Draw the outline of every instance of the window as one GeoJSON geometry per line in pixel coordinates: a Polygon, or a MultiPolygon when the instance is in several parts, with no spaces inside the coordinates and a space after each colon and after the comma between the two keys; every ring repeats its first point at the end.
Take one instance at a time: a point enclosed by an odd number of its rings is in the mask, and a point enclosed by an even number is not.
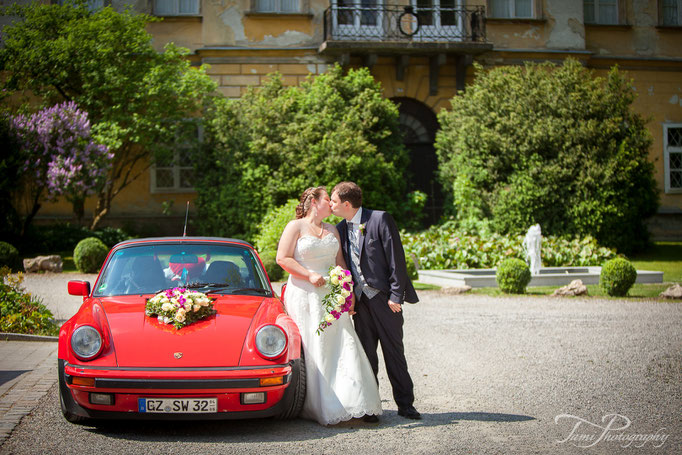
{"type": "MultiPolygon", "coordinates": [[[[106,6],[110,6],[111,4],[111,0],[86,0],[86,4],[88,8],[91,12],[94,12],[105,7],[106,6]]],[[[57,3],[61,6],[65,5],[64,4],[64,0],[58,0],[58,2],[57,3]]]]}
{"type": "Polygon", "coordinates": [[[584,0],[584,20],[585,24],[603,24],[608,25],[619,24],[619,19],[618,0],[584,0]]]}
{"type": "Polygon", "coordinates": [[[659,24],[666,26],[682,26],[682,0],[659,0],[659,24]]]}
{"type": "Polygon", "coordinates": [[[182,192],[193,191],[194,173],[192,162],[192,154],[203,139],[203,132],[199,123],[195,121],[186,121],[178,130],[176,134],[176,141],[170,152],[165,154],[163,158],[158,159],[151,169],[151,193],[182,192]]]}
{"type": "Polygon", "coordinates": [[[682,193],[682,124],[668,124],[664,126],[664,151],[665,193],[682,193]]]}
{"type": "Polygon", "coordinates": [[[154,14],[158,16],[164,16],[199,15],[199,0],[154,0],[154,14]]]}
{"type": "Polygon", "coordinates": [[[535,17],[533,9],[533,0],[489,0],[490,17],[495,18],[533,18],[535,17]]]}
{"type": "Polygon", "coordinates": [[[254,10],[257,12],[280,12],[285,13],[300,12],[300,4],[299,0],[254,0],[254,10]]]}

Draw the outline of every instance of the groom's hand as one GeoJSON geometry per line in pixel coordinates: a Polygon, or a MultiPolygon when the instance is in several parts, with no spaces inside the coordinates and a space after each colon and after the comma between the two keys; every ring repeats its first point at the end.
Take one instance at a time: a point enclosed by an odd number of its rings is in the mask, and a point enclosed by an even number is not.
{"type": "Polygon", "coordinates": [[[389,306],[391,310],[395,313],[397,313],[401,311],[402,309],[402,305],[389,300],[388,303],[389,306]]]}

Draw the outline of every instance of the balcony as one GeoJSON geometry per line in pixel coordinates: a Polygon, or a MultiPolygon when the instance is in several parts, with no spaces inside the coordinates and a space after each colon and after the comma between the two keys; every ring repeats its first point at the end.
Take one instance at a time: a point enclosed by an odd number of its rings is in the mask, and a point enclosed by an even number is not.
{"type": "Polygon", "coordinates": [[[334,54],[380,54],[384,55],[435,54],[449,53],[475,55],[491,49],[492,45],[486,42],[485,11],[483,6],[450,8],[438,6],[435,0],[430,8],[377,4],[377,0],[363,0],[363,3],[349,3],[333,0],[332,5],[324,12],[324,40],[319,49],[319,53],[334,54]]]}

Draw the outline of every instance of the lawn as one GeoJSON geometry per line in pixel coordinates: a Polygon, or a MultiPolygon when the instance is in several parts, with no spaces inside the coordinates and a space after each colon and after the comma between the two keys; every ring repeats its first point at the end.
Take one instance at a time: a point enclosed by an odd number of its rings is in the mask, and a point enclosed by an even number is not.
{"type": "Polygon", "coordinates": [[[646,252],[634,256],[630,259],[634,266],[639,270],[664,271],[663,281],[666,282],[682,283],[682,242],[656,242],[652,248],[646,252]]]}

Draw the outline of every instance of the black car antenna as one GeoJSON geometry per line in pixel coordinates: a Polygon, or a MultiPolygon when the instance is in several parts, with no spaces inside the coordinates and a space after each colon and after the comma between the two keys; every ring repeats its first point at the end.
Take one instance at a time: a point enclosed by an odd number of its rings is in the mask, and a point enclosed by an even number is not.
{"type": "Polygon", "coordinates": [[[190,201],[187,201],[186,210],[186,214],[184,226],[183,231],[183,237],[186,237],[186,230],[188,218],[189,202],[190,201]]]}

